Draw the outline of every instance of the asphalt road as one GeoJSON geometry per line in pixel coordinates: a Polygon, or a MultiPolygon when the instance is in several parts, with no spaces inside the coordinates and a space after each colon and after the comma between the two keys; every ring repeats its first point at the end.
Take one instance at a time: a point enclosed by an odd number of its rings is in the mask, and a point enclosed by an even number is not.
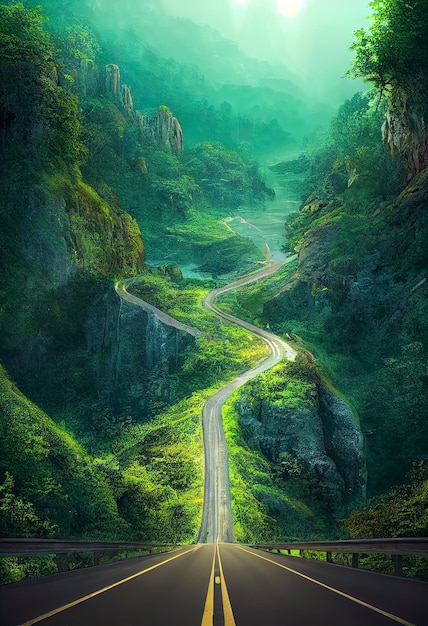
{"type": "Polygon", "coordinates": [[[322,562],[271,554],[232,544],[198,544],[171,553],[134,559],[127,561],[10,585],[0,588],[0,617],[2,626],[30,625],[40,623],[46,626],[172,626],[210,626],[214,625],[239,626],[392,626],[397,623],[406,626],[428,626],[428,584],[355,570],[322,562]]]}
{"type": "MultiPolygon", "coordinates": [[[[285,261],[279,261],[241,278],[226,286],[210,292],[203,301],[203,306],[226,320],[250,331],[262,338],[269,346],[271,354],[260,362],[253,368],[243,373],[228,385],[224,387],[207,401],[203,411],[203,425],[205,460],[204,503],[201,528],[199,532],[198,541],[204,543],[211,543],[216,541],[227,542],[233,542],[234,538],[233,525],[230,497],[227,447],[222,422],[222,408],[228,397],[238,388],[252,378],[272,367],[284,358],[294,360],[297,353],[285,342],[280,338],[262,329],[252,325],[222,311],[214,304],[219,295],[228,291],[259,280],[276,273],[285,261]]],[[[288,260],[295,258],[291,256],[288,260]]]]}
{"type": "Polygon", "coordinates": [[[162,322],[167,325],[183,331],[194,336],[201,334],[199,330],[182,323],[169,315],[138,297],[133,295],[128,292],[125,285],[120,282],[116,282],[115,286],[115,290],[117,294],[121,299],[136,305],[157,318],[162,322]]]}

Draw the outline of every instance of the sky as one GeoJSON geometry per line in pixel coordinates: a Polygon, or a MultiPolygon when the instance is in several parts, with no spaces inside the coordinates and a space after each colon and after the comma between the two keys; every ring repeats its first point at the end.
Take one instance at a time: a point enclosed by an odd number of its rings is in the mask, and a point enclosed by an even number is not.
{"type": "Polygon", "coordinates": [[[189,18],[201,24],[208,24],[239,44],[250,56],[269,61],[281,62],[289,67],[310,85],[315,95],[338,103],[362,87],[354,82],[343,77],[350,65],[352,57],[349,47],[353,40],[353,32],[360,27],[367,27],[369,23],[367,18],[371,13],[368,0],[158,0],[157,6],[174,15],[189,18]]]}

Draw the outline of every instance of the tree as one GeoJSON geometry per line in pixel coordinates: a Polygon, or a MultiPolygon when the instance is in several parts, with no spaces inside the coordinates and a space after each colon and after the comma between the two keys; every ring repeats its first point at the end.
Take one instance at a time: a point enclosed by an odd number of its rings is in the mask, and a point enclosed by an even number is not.
{"type": "Polygon", "coordinates": [[[21,2],[10,6],[0,5],[0,135],[3,148],[11,148],[11,151],[3,150],[2,159],[13,158],[20,146],[22,153],[20,159],[28,161],[31,153],[34,159],[35,168],[39,179],[41,166],[46,165],[50,168],[72,171],[82,161],[85,151],[80,139],[80,124],[78,118],[77,99],[59,84],[60,68],[54,56],[54,48],[51,38],[44,29],[43,17],[39,8],[26,9],[21,2]]]}
{"type": "Polygon", "coordinates": [[[426,0],[374,0],[369,4],[373,9],[372,24],[368,31],[362,28],[355,32],[356,40],[350,48],[356,53],[349,76],[361,78],[372,83],[379,91],[381,96],[391,94],[398,89],[415,92],[420,102],[425,101],[428,90],[428,15],[426,0]]]}

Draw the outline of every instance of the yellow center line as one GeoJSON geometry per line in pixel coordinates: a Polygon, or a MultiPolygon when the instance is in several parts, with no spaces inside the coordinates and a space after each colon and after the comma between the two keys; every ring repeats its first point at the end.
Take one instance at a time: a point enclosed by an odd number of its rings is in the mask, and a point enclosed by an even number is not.
{"type": "Polygon", "coordinates": [[[221,582],[221,588],[223,608],[224,618],[224,626],[236,626],[231,604],[227,588],[222,566],[220,555],[219,545],[217,541],[217,551],[219,567],[221,582]]]}
{"type": "Polygon", "coordinates": [[[269,559],[261,555],[252,552],[240,546],[235,546],[255,557],[262,559],[285,570],[331,591],[360,605],[384,616],[404,626],[418,626],[414,624],[374,606],[345,593],[297,571],[269,559]]]}
{"type": "Polygon", "coordinates": [[[215,561],[216,551],[214,546],[212,566],[205,606],[201,624],[201,626],[213,626],[214,610],[214,581],[215,565],[215,561]]]}
{"type": "Polygon", "coordinates": [[[46,619],[88,600],[114,588],[144,574],[183,556],[186,554],[199,548],[199,545],[163,561],[146,569],[110,585],[78,599],[72,602],[25,622],[21,626],[31,626],[46,619]]]}

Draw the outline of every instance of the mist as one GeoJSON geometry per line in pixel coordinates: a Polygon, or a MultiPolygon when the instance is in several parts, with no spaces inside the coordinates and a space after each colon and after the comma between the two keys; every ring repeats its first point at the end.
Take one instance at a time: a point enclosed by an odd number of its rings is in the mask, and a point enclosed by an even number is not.
{"type": "Polygon", "coordinates": [[[248,55],[272,63],[281,63],[301,78],[312,95],[335,106],[361,88],[361,84],[343,77],[353,59],[349,48],[353,39],[353,31],[367,24],[367,17],[371,12],[368,0],[298,0],[282,1],[282,8],[288,13],[293,13],[293,6],[302,8],[293,16],[279,13],[282,0],[185,0],[160,0],[158,7],[171,14],[190,19],[201,24],[207,24],[216,29],[224,36],[237,42],[248,55]]]}
{"type": "Polygon", "coordinates": [[[277,66],[282,65],[284,75],[293,76],[308,95],[337,108],[345,98],[364,88],[362,83],[345,77],[353,58],[350,49],[354,30],[367,25],[367,19],[371,12],[368,0],[279,0],[187,0],[124,0],[119,4],[110,0],[93,0],[92,6],[109,12],[118,26],[139,24],[142,29],[149,26],[146,34],[155,48],[180,60],[180,52],[187,55],[182,61],[188,62],[190,54],[197,65],[200,61],[201,51],[196,45],[192,48],[192,38],[174,47],[177,27],[170,24],[168,33],[159,33],[150,23],[154,16],[177,17],[191,21],[200,26],[208,26],[217,31],[223,37],[236,43],[247,56],[277,66]]]}

